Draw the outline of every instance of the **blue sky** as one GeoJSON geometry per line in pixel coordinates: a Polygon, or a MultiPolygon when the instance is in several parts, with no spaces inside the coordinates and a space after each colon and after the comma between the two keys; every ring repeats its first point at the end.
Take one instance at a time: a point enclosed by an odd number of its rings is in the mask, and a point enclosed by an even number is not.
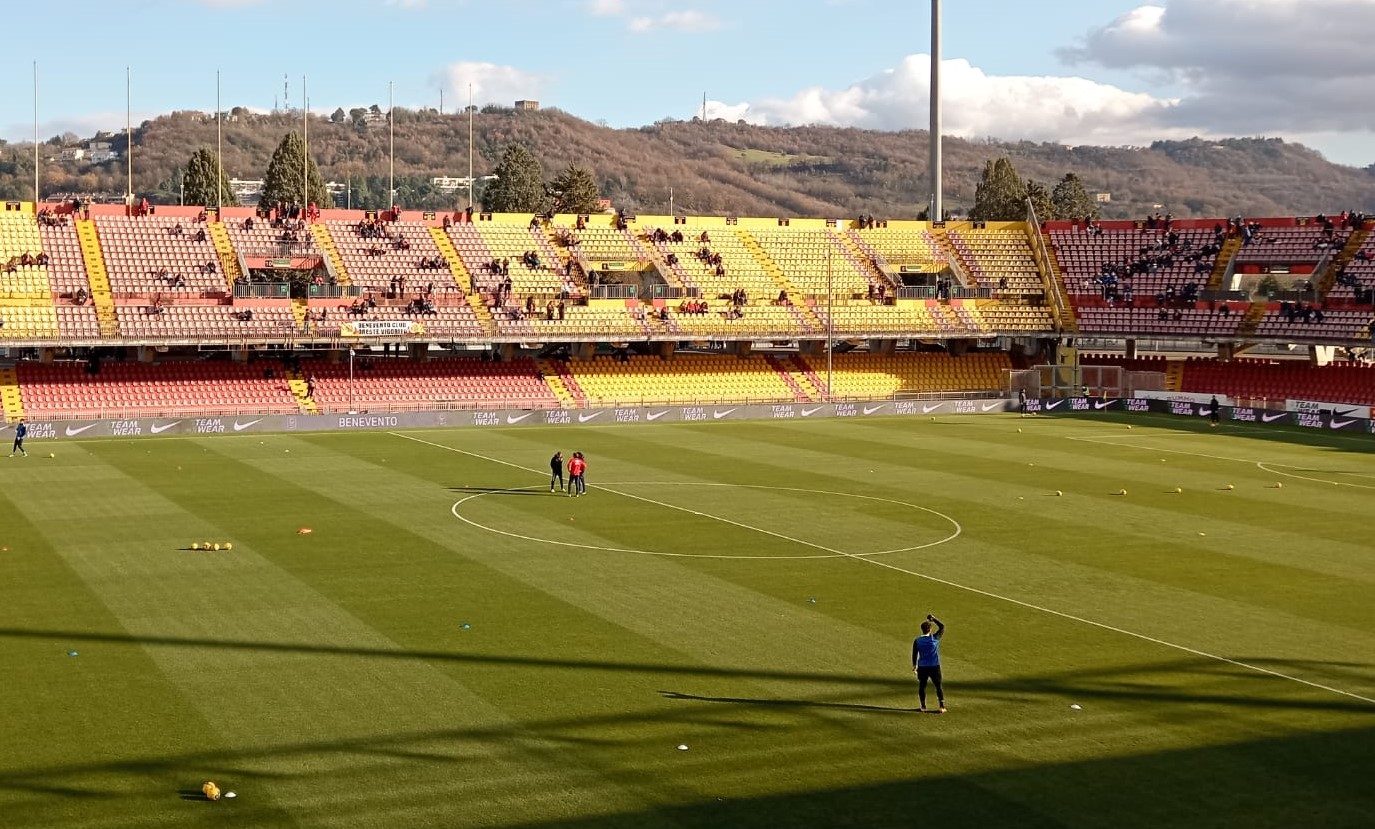
{"type": "MultiPolygon", "coordinates": [[[[302,75],[308,75],[312,111],[386,102],[389,80],[398,106],[438,106],[442,86],[447,110],[466,104],[466,86],[473,82],[479,103],[533,97],[590,120],[626,127],[697,114],[705,91],[713,115],[770,123],[837,123],[885,129],[924,126],[929,3],[889,0],[528,0],[518,3],[455,0],[68,0],[61,14],[60,40],[31,55],[17,38],[0,58],[0,71],[16,81],[0,102],[0,137],[22,141],[32,134],[31,67],[39,61],[40,136],[123,126],[126,64],[132,68],[135,119],[174,109],[213,109],[216,69],[223,71],[223,103],[267,110],[281,103],[283,76],[290,78],[290,106],[299,107],[302,75]]],[[[1195,135],[1277,135],[1313,144],[1335,160],[1363,165],[1375,162],[1371,117],[1360,96],[1375,79],[1375,68],[1359,33],[1375,31],[1375,0],[1322,0],[1319,15],[1312,0],[1062,0],[1053,3],[946,0],[944,15],[948,132],[974,137],[1124,144],[1195,135]],[[1337,30],[1316,27],[1327,17],[1341,21],[1337,30]],[[1255,54],[1272,57],[1259,70],[1255,54]]],[[[7,9],[8,31],[55,32],[52,5],[16,2],[7,9]]]]}

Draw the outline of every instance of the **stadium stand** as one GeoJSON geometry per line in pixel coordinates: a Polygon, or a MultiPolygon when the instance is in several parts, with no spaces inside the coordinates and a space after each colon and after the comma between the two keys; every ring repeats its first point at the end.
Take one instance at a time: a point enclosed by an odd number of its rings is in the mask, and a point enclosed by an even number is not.
{"type": "Polygon", "coordinates": [[[1303,361],[1239,360],[1227,362],[1209,359],[1190,359],[1184,363],[1182,390],[1190,392],[1223,394],[1245,400],[1267,400],[1276,402],[1276,408],[1283,408],[1281,401],[1294,399],[1375,406],[1375,364],[1365,363],[1337,362],[1324,366],[1312,366],[1303,361]]]}
{"type": "Polygon", "coordinates": [[[59,336],[58,318],[52,297],[48,259],[34,214],[28,211],[6,211],[0,214],[0,340],[25,340],[59,336]]]}
{"type": "Polygon", "coordinates": [[[1135,307],[1114,307],[1080,306],[1077,310],[1081,331],[1099,333],[1111,333],[1124,336],[1145,335],[1174,335],[1184,337],[1234,337],[1243,319],[1244,303],[1233,311],[1231,305],[1224,303],[1218,307],[1228,307],[1229,313],[1220,313],[1201,304],[1184,307],[1141,307],[1145,302],[1135,307]]]}
{"type": "Polygon", "coordinates": [[[89,294],[91,290],[75,224],[65,217],[53,218],[50,223],[39,225],[43,249],[50,257],[47,269],[52,291],[56,294],[69,297],[84,289],[89,294]]]}
{"type": "Polygon", "coordinates": [[[461,294],[451,290],[427,300],[420,298],[408,300],[382,298],[374,305],[361,301],[341,301],[332,308],[330,300],[316,303],[327,311],[325,322],[311,326],[317,334],[329,336],[338,335],[343,327],[352,323],[381,320],[410,323],[416,326],[417,335],[449,339],[478,338],[484,336],[485,332],[474,311],[461,294]]]}
{"type": "Polygon", "coordinates": [[[220,259],[205,223],[178,217],[149,216],[131,217],[105,215],[94,218],[112,291],[118,297],[163,295],[172,296],[222,296],[228,292],[228,284],[222,270],[220,259]]]}
{"type": "Polygon", "coordinates": [[[871,259],[877,257],[896,267],[906,265],[921,268],[926,272],[937,273],[945,267],[944,255],[940,251],[940,246],[925,223],[895,223],[891,226],[849,229],[846,234],[871,259]]]}
{"type": "Polygon", "coordinates": [[[677,256],[691,282],[699,288],[703,296],[709,300],[728,298],[738,290],[744,290],[750,303],[771,301],[789,286],[780,269],[768,259],[762,248],[746,231],[738,231],[730,227],[695,225],[690,223],[674,227],[683,234],[684,242],[666,242],[666,248],[677,256]],[[719,266],[712,260],[719,256],[719,266]]]}
{"type": "Polygon", "coordinates": [[[948,231],[948,237],[960,260],[966,274],[980,287],[1005,293],[1043,295],[1045,289],[1025,230],[1008,228],[985,229],[975,228],[961,228],[948,231]]]}
{"type": "Polygon", "coordinates": [[[19,363],[18,374],[24,410],[28,418],[70,418],[182,417],[240,413],[295,414],[299,410],[280,372],[269,378],[262,367],[221,361],[198,361],[186,360],[157,365],[128,362],[102,362],[97,373],[90,372],[85,363],[66,362],[47,365],[33,362],[19,363]]]}
{"type": "Polygon", "coordinates": [[[1347,342],[1371,339],[1372,325],[1375,320],[1370,309],[1317,309],[1310,305],[1305,307],[1271,303],[1257,327],[1255,333],[1258,337],[1302,342],[1317,341],[1347,342]]]}
{"type": "MultiPolygon", "coordinates": [[[[833,356],[832,387],[836,399],[881,399],[899,395],[931,394],[999,390],[1007,386],[1006,374],[1013,367],[1007,352],[972,352],[956,357],[943,352],[918,352],[886,356],[862,354],[838,354],[833,356]]],[[[825,358],[799,358],[821,388],[825,386],[825,358]]]]}
{"type": "Polygon", "coordinates": [[[722,355],[680,355],[669,362],[655,357],[631,356],[625,363],[609,357],[599,357],[593,361],[569,364],[572,373],[590,405],[648,405],[692,403],[725,404],[752,402],[793,402],[806,400],[778,369],[763,357],[744,358],[722,355]]]}
{"type": "Polygon", "coordinates": [[[44,255],[43,240],[33,213],[26,211],[6,211],[0,214],[0,299],[30,298],[47,298],[51,291],[48,257],[44,255]],[[37,263],[41,255],[43,264],[37,263]]]}
{"type": "Polygon", "coordinates": [[[423,362],[366,358],[356,362],[351,383],[348,364],[315,360],[302,363],[301,373],[311,384],[313,400],[321,411],[392,411],[432,409],[513,408],[557,408],[560,403],[533,360],[525,358],[493,363],[470,358],[446,358],[423,362]]]}
{"type": "Polygon", "coordinates": [[[224,304],[184,303],[168,300],[160,305],[153,301],[140,301],[115,306],[120,330],[125,337],[152,342],[194,342],[205,339],[234,342],[246,339],[279,340],[291,337],[297,329],[291,308],[282,304],[252,308],[239,308],[224,304]]]}
{"type": "Polygon", "coordinates": [[[1085,229],[1054,229],[1049,232],[1050,243],[1062,270],[1067,291],[1075,299],[1088,296],[1105,297],[1107,289],[1115,286],[1120,296],[1129,285],[1137,297],[1152,297],[1171,288],[1178,292],[1191,282],[1203,287],[1214,270],[1221,245],[1216,233],[1209,227],[1180,228],[1172,231],[1177,243],[1170,245],[1170,234],[1162,229],[1154,230],[1109,226],[1098,232],[1085,229]],[[1113,267],[1124,272],[1116,281],[1102,279],[1113,267]]]}
{"type": "Polygon", "coordinates": [[[1316,263],[1331,253],[1341,249],[1345,243],[1348,233],[1345,229],[1315,223],[1303,226],[1285,227],[1263,226],[1257,229],[1237,254],[1236,260],[1239,267],[1244,270],[1247,265],[1316,263]]]}
{"type": "Polygon", "coordinates": [[[771,260],[779,266],[786,278],[789,295],[825,296],[829,291],[839,296],[858,298],[867,296],[869,287],[873,281],[863,267],[830,231],[822,229],[779,229],[750,230],[751,235],[771,260]]]}
{"type": "Polygon", "coordinates": [[[381,295],[397,288],[396,279],[404,279],[404,293],[416,294],[431,283],[438,289],[452,289],[456,286],[447,262],[424,223],[403,221],[370,224],[360,221],[326,220],[325,224],[352,284],[381,295]]]}
{"type": "Polygon", "coordinates": [[[275,227],[267,219],[254,219],[251,227],[247,226],[247,219],[226,219],[223,225],[237,252],[243,257],[260,256],[274,257],[289,253],[316,256],[323,256],[313,232],[308,227],[304,230],[275,227]]]}
{"type": "MultiPolygon", "coordinates": [[[[850,399],[1002,389],[1011,354],[982,349],[955,358],[934,343],[1014,338],[1026,346],[1070,323],[1050,310],[1037,250],[1044,238],[1078,320],[1077,332],[1110,340],[1143,337],[1223,344],[1262,341],[1343,345],[1357,354],[1371,345],[1375,241],[1358,221],[1348,231],[1319,220],[1275,219],[1091,224],[1049,223],[1037,239],[1024,223],[994,224],[667,217],[494,215],[438,224],[432,215],[402,214],[383,226],[406,241],[357,233],[363,211],[331,211],[309,226],[287,229],[233,208],[223,223],[202,221],[196,208],[169,207],[132,218],[120,206],[95,205],[90,217],[70,215],[67,204],[36,212],[23,205],[0,214],[0,266],[14,256],[44,254],[44,265],[16,263],[0,275],[0,340],[23,347],[154,344],[174,357],[182,346],[319,345],[341,353],[342,343],[420,342],[500,345],[505,363],[446,357],[432,362],[364,357],[349,394],[345,366],[310,360],[315,398],[287,387],[268,393],[232,368],[225,380],[242,401],[204,392],[175,358],[162,367],[115,368],[89,396],[73,392],[71,366],[57,368],[51,383],[24,358],[16,382],[31,382],[36,416],[72,416],[70,412],[246,410],[289,411],[495,406],[563,407],[621,402],[795,402],[827,399],[814,342],[830,334],[861,350],[836,355],[835,396],[850,399]],[[289,256],[327,263],[343,288],[301,297],[225,296],[239,262],[258,273],[263,259],[289,256]],[[1232,272],[1253,278],[1274,274],[1323,282],[1302,304],[1258,301],[1217,287],[1232,272]],[[652,341],[678,342],[676,356],[597,357],[585,344],[609,343],[617,355],[652,341]],[[896,340],[900,350],[888,357],[864,351],[862,340],[896,340]],[[695,354],[687,345],[706,341],[752,357],[695,354]],[[953,269],[959,277],[950,296],[934,286],[953,269]],[[521,353],[561,354],[569,344],[569,358],[528,359],[521,353]],[[116,394],[124,377],[138,396],[116,394]],[[184,390],[192,404],[168,408],[184,390]]],[[[1353,399],[1366,375],[1284,366],[1322,379],[1300,389],[1309,397],[1353,399]]],[[[1169,386],[1222,381],[1167,364],[1169,386]]],[[[1249,372],[1240,377],[1264,396],[1276,391],[1249,372]]]]}

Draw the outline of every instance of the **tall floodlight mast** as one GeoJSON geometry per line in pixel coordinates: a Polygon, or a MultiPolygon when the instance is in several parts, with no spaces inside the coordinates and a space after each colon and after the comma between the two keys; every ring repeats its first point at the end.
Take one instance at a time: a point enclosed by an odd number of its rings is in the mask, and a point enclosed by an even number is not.
{"type": "Polygon", "coordinates": [[[931,0],[930,119],[929,131],[930,147],[929,170],[931,187],[929,217],[932,222],[944,219],[942,184],[942,145],[941,132],[942,128],[941,85],[941,26],[940,22],[941,0],[931,0]]]}

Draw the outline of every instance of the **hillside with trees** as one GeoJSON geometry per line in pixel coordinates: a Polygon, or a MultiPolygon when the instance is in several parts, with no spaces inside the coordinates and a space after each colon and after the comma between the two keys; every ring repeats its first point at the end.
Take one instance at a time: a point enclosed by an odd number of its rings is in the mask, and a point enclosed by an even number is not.
{"type": "MultiPolygon", "coordinates": [[[[491,181],[478,184],[477,203],[586,204],[595,194],[632,213],[677,213],[711,215],[916,217],[924,208],[930,191],[926,167],[928,139],[924,131],[886,132],[813,126],[778,128],[717,121],[665,121],[635,129],[609,129],[555,110],[523,111],[488,106],[476,115],[472,166],[477,177],[492,175],[517,145],[552,178],[511,189],[491,181]],[[497,200],[483,198],[482,185],[496,186],[497,200]]],[[[986,167],[1006,159],[998,180],[1016,179],[1041,210],[1090,203],[1106,218],[1133,218],[1158,209],[1180,216],[1298,215],[1354,209],[1375,212],[1375,170],[1333,165],[1312,149],[1277,139],[1177,140],[1139,148],[1071,147],[1052,143],[946,140],[945,198],[947,210],[959,216],[973,211],[986,167]]],[[[311,117],[308,150],[323,180],[346,185],[339,204],[371,208],[387,207],[391,167],[386,113],[374,107],[311,117]]],[[[468,204],[467,192],[441,192],[430,179],[468,175],[468,114],[396,110],[394,176],[398,203],[412,209],[450,209],[468,204]]],[[[140,124],[133,136],[134,190],[156,202],[175,203],[182,197],[188,166],[195,151],[216,146],[215,119],[204,113],[176,112],[140,124]]],[[[125,135],[99,135],[86,139],[108,141],[122,158],[99,166],[58,160],[62,149],[86,143],[74,135],[54,137],[40,147],[44,197],[95,194],[102,200],[118,200],[125,188],[125,135]]],[[[301,133],[301,113],[256,114],[237,107],[224,120],[224,172],[234,179],[263,179],[274,152],[290,132],[301,133]]],[[[32,198],[33,145],[0,144],[0,198],[32,198]]],[[[203,157],[195,164],[197,192],[205,192],[203,157]]]]}

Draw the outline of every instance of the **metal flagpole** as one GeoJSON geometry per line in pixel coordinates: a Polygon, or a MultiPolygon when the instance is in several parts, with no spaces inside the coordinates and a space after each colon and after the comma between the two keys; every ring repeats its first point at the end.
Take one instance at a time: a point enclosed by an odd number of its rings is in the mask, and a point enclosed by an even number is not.
{"type": "Polygon", "coordinates": [[[217,218],[223,222],[223,156],[221,88],[221,72],[217,69],[216,110],[217,144],[217,218]]]}
{"type": "Polygon", "coordinates": [[[309,202],[308,172],[309,158],[308,131],[308,111],[307,76],[303,75],[302,97],[303,103],[303,167],[302,171],[303,177],[303,191],[300,207],[304,215],[309,202]]]}
{"type": "Polygon", "coordinates": [[[932,0],[931,7],[930,109],[929,141],[930,145],[929,172],[931,183],[930,221],[936,222],[944,220],[943,199],[942,142],[942,122],[941,57],[941,0],[932,0]]]}
{"type": "Polygon", "coordinates": [[[833,307],[833,269],[832,262],[833,250],[828,247],[827,256],[827,307],[828,311],[827,326],[827,378],[826,401],[833,402],[833,326],[834,322],[833,307]]]}
{"type": "Polygon", "coordinates": [[[469,141],[468,166],[469,194],[468,207],[472,209],[474,202],[474,190],[475,184],[474,177],[474,113],[472,97],[472,86],[469,82],[468,87],[469,141]]]}
{"type": "Polygon", "coordinates": [[[394,181],[394,105],[393,82],[389,81],[389,107],[388,111],[389,137],[389,206],[394,206],[396,202],[396,193],[394,181]]]}
{"type": "Polygon", "coordinates": [[[33,64],[33,97],[34,119],[33,123],[34,153],[34,191],[35,211],[40,200],[40,162],[39,139],[39,125],[38,121],[39,105],[38,70],[38,65],[36,60],[33,64]]]}
{"type": "Polygon", "coordinates": [[[131,79],[131,68],[126,65],[126,145],[127,191],[126,201],[131,207],[134,202],[133,180],[132,173],[133,146],[132,135],[132,102],[131,79]]]}

